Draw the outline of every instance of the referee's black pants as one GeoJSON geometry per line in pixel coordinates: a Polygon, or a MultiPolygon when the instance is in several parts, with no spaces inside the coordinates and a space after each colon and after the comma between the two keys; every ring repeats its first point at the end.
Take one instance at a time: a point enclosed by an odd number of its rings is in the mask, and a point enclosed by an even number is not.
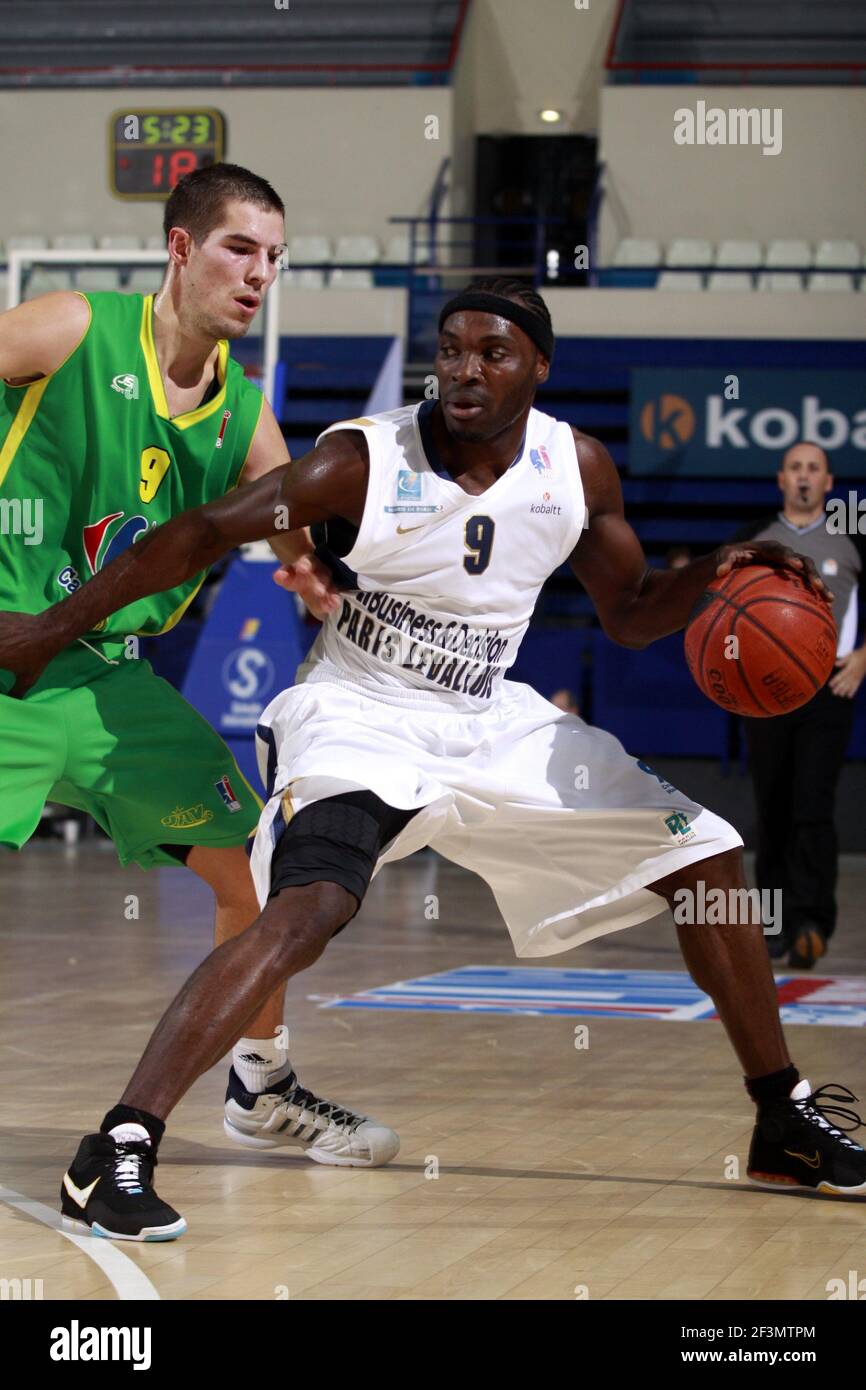
{"type": "Polygon", "coordinates": [[[756,870],[758,888],[782,890],[783,935],[791,941],[803,924],[816,924],[829,939],[835,929],[838,852],[834,813],[836,791],[854,720],[854,700],[834,695],[826,684],[806,706],[787,714],[763,719],[747,718],[744,722],[758,816],[756,870]]]}

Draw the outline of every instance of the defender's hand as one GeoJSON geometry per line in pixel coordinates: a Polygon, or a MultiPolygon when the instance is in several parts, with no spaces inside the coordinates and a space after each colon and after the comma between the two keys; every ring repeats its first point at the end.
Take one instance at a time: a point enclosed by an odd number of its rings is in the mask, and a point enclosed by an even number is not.
{"type": "Polygon", "coordinates": [[[47,635],[44,616],[6,612],[0,614],[0,668],[12,672],[19,677],[9,694],[14,698],[21,698],[36,682],[47,664],[57,653],[54,645],[47,635]]]}
{"type": "Polygon", "coordinates": [[[730,544],[720,547],[717,553],[719,561],[716,571],[717,577],[723,577],[737,567],[752,565],[765,565],[772,568],[790,568],[828,605],[832,603],[833,595],[821,578],[812,560],[778,543],[769,541],[755,541],[730,544]]]}
{"type": "Polygon", "coordinates": [[[273,574],[274,582],[285,589],[297,593],[315,618],[322,621],[340,606],[339,592],[334,586],[331,571],[313,555],[302,556],[294,565],[282,565],[273,574]]]}
{"type": "Polygon", "coordinates": [[[847,698],[854,698],[866,674],[866,646],[853,651],[844,657],[837,657],[836,662],[837,669],[829,682],[829,688],[837,696],[847,698]]]}

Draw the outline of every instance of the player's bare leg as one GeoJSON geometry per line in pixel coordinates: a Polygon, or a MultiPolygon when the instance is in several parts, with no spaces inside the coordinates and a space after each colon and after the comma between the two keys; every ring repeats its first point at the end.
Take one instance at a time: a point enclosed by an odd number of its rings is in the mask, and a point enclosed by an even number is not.
{"type": "MultiPolygon", "coordinates": [[[[393,1130],[357,1113],[344,1104],[326,1100],[305,1088],[298,1079],[289,1056],[289,1030],[282,1026],[286,983],[284,977],[232,1042],[232,1059],[224,1105],[224,1131],[230,1139],[247,1147],[299,1152],[315,1162],[341,1166],[378,1166],[389,1161],[399,1149],[399,1138],[393,1130]]],[[[227,945],[247,931],[260,915],[245,848],[219,849],[196,847],[187,858],[187,865],[210,884],[217,898],[215,946],[227,945]]],[[[350,898],[347,916],[354,910],[355,898],[350,898]]]]}
{"type": "Polygon", "coordinates": [[[190,976],[158,1024],[120,1102],[164,1119],[199,1076],[216,1063],[251,1023],[271,995],[292,976],[315,963],[335,931],[352,916],[356,908],[355,898],[339,885],[325,882],[286,889],[268,903],[258,919],[245,931],[218,946],[190,976]]]}
{"type": "MultiPolygon", "coordinates": [[[[63,1182],[60,1199],[65,1220],[112,1238],[139,1240],[172,1240],[187,1228],[182,1216],[157,1196],[151,1182],[165,1118],[198,1076],[215,1064],[245,1031],[287,979],[315,962],[336,930],[354,914],[357,899],[340,885],[323,882],[282,889],[251,926],[218,945],[188,980],[159,1023],[119,1104],[106,1114],[99,1133],[85,1136],[63,1182]]],[[[227,1102],[239,1141],[263,1149],[285,1144],[285,1130],[317,1162],[349,1166],[377,1166],[390,1160],[400,1147],[394,1130],[312,1095],[299,1086],[293,1072],[279,1093],[248,1096],[242,1089],[227,1102]]]]}
{"type": "MultiPolygon", "coordinates": [[[[779,1015],[775,982],[764,942],[762,923],[746,923],[677,925],[680,948],[693,981],[711,997],[747,1077],[760,1076],[789,1066],[790,1062],[779,1015]]],[[[683,888],[696,893],[698,882],[703,881],[707,892],[718,887],[728,894],[728,890],[746,889],[741,849],[735,848],[688,865],[648,886],[674,906],[674,894],[683,888]]]]}
{"type": "MultiPolygon", "coordinates": [[[[219,946],[244,931],[259,917],[259,906],[249,868],[249,859],[243,846],[220,848],[193,846],[187,859],[186,866],[210,885],[216,899],[214,945],[219,946]]],[[[285,984],[276,989],[248,1025],[248,1036],[255,1039],[272,1039],[283,1021],[285,984]]]]}

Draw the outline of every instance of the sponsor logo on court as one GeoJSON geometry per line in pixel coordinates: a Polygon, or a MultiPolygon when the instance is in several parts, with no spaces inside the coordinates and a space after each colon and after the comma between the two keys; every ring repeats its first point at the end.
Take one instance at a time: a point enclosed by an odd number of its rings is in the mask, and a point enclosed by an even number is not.
{"type": "Polygon", "coordinates": [[[114,376],[110,384],[112,389],[122,395],[128,400],[135,400],[139,398],[139,381],[137,375],[130,373],[121,373],[114,376]]]}
{"type": "Polygon", "coordinates": [[[241,809],[241,804],[234,792],[228,776],[224,775],[218,782],[214,784],[216,790],[223,800],[230,812],[234,813],[241,809]]]}
{"type": "Polygon", "coordinates": [[[162,818],[160,823],[170,829],[187,829],[205,824],[213,819],[214,813],[200,804],[187,808],[178,807],[168,815],[162,818]]]}
{"type": "MultiPolygon", "coordinates": [[[[568,970],[516,967],[468,966],[449,971],[374,987],[349,996],[322,1000],[320,1007],[463,1013],[492,1013],[528,1016],[639,1018],[666,1021],[701,1021],[718,1019],[713,1001],[696,986],[686,972],[605,970],[601,969],[568,970]]],[[[866,977],[812,977],[776,976],[777,996],[782,1023],[866,1028],[866,977]]]]}

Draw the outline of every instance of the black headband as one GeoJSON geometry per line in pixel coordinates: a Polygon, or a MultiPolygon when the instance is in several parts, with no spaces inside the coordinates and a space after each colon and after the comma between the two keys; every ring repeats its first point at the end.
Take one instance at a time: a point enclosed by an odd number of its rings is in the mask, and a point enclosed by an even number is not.
{"type": "Polygon", "coordinates": [[[525,333],[548,360],[552,358],[555,338],[552,330],[539,315],[515,300],[485,291],[468,289],[462,292],[447,302],[441,312],[438,325],[440,333],[445,322],[450,315],[463,310],[477,310],[495,315],[511,321],[525,333]]]}

